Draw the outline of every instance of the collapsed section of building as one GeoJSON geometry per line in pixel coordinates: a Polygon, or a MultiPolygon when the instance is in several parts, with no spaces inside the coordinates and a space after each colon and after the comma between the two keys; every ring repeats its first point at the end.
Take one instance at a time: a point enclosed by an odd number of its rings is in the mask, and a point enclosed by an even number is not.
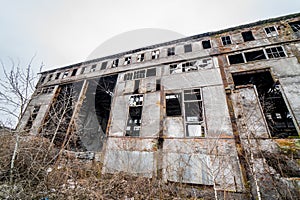
{"type": "Polygon", "coordinates": [[[30,102],[18,125],[19,130],[46,137],[56,145],[77,152],[92,152],[101,154],[99,160],[103,162],[103,173],[112,173],[121,171],[148,177],[158,177],[166,181],[194,184],[210,185],[219,190],[243,193],[249,189],[253,196],[269,198],[287,194],[276,187],[283,184],[293,196],[300,178],[299,161],[300,155],[299,151],[293,152],[293,160],[287,155],[280,155],[283,143],[292,143],[299,146],[300,97],[300,13],[257,22],[224,30],[197,35],[76,64],[43,72],[30,102]],[[292,167],[283,173],[284,169],[279,170],[280,163],[274,164],[274,155],[279,155],[292,167]],[[271,186],[265,182],[271,179],[275,185],[271,186]],[[279,174],[279,178],[274,178],[274,174],[279,174]]]}

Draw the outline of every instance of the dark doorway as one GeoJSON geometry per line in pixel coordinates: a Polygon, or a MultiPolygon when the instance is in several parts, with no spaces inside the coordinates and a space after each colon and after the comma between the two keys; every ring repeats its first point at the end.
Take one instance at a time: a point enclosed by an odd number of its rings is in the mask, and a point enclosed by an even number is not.
{"type": "Polygon", "coordinates": [[[236,73],[232,75],[234,82],[235,86],[246,85],[251,84],[256,86],[260,102],[271,133],[271,137],[284,138],[291,136],[298,136],[298,134],[294,124],[292,120],[292,117],[288,110],[287,106],[280,90],[280,83],[274,81],[271,75],[270,71],[251,71],[244,73],[236,73]]]}

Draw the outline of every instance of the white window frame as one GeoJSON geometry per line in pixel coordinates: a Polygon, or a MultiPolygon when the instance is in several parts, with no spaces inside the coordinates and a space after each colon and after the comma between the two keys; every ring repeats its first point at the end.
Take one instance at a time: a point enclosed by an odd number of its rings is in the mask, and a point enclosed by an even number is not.
{"type": "Polygon", "coordinates": [[[279,35],[277,28],[274,26],[268,26],[270,27],[265,27],[264,30],[268,38],[269,37],[274,37],[279,35]],[[272,28],[276,29],[273,31],[269,30],[272,28]],[[271,33],[267,33],[267,29],[268,31],[271,33]]]}

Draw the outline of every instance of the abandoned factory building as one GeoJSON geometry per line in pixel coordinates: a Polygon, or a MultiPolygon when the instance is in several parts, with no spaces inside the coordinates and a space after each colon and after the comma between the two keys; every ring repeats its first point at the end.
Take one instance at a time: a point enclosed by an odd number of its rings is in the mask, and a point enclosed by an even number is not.
{"type": "Polygon", "coordinates": [[[48,138],[58,147],[65,146],[67,150],[82,155],[88,154],[91,158],[103,163],[103,173],[126,172],[131,174],[149,177],[159,177],[166,181],[179,182],[212,186],[218,190],[243,192],[251,186],[253,194],[260,196],[277,193],[271,183],[289,186],[290,191],[299,184],[299,152],[294,150],[293,159],[282,160],[291,172],[284,175],[272,159],[282,151],[287,143],[299,147],[300,99],[300,14],[293,14],[218,31],[201,34],[125,52],[43,72],[29,104],[18,125],[19,130],[48,138]]]}

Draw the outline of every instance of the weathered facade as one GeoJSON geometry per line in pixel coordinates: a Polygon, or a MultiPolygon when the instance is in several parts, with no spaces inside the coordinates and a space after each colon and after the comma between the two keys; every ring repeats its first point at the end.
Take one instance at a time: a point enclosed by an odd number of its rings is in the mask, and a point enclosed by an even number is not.
{"type": "Polygon", "coordinates": [[[213,186],[217,190],[245,193],[250,190],[253,197],[277,198],[285,196],[294,197],[299,189],[299,159],[300,87],[300,13],[219,31],[197,35],[68,66],[43,72],[34,94],[17,128],[35,135],[43,135],[59,146],[68,146],[68,150],[79,152],[88,152],[89,157],[103,162],[103,172],[108,173],[123,171],[138,175],[161,178],[166,181],[170,181],[213,186]],[[289,166],[283,174],[282,164],[289,166]],[[278,189],[279,185],[286,189],[278,189]]]}

